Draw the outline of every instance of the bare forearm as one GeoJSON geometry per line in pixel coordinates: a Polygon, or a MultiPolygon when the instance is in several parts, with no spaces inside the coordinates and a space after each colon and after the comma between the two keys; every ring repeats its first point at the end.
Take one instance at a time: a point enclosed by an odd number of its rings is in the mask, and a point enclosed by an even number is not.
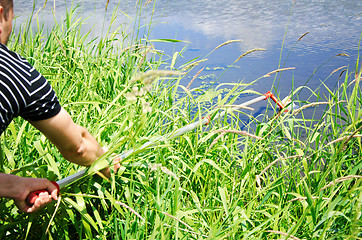
{"type": "MultiPolygon", "coordinates": [[[[103,149],[93,136],[89,133],[87,129],[73,122],[69,114],[64,110],[64,109],[63,108],[59,114],[49,119],[39,121],[31,122],[34,126],[42,132],[59,150],[63,156],[67,160],[82,166],[89,166],[96,160],[105,152],[103,149]]],[[[109,167],[101,171],[105,176],[110,176],[110,172],[109,167]]]]}
{"type": "Polygon", "coordinates": [[[75,163],[80,165],[87,166],[91,165],[97,158],[101,156],[104,152],[100,145],[88,131],[88,130],[81,126],[73,122],[73,121],[67,112],[63,108],[59,114],[49,119],[38,121],[30,122],[46,136],[59,150],[64,157],[68,160],[75,163]]]}
{"type": "Polygon", "coordinates": [[[0,173],[0,197],[11,198],[17,198],[21,196],[22,195],[22,191],[21,191],[23,183],[22,178],[18,176],[8,174],[0,173]]]}
{"type": "Polygon", "coordinates": [[[59,148],[63,156],[68,160],[79,165],[85,166],[89,166],[104,153],[104,151],[97,141],[94,138],[84,127],[78,126],[77,125],[77,129],[80,136],[79,145],[75,145],[71,146],[68,148],[63,148],[63,150],[60,146],[59,148]]]}

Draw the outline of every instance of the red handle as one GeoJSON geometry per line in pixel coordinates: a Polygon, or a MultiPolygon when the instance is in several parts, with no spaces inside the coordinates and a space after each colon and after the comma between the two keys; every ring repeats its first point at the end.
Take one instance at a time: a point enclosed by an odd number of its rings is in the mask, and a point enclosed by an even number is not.
{"type": "Polygon", "coordinates": [[[268,98],[270,98],[279,106],[280,110],[284,109],[285,107],[274,95],[274,94],[269,91],[265,94],[263,95],[266,96],[266,100],[268,98]]]}
{"type": "MultiPolygon", "coordinates": [[[[36,199],[38,198],[40,193],[45,192],[49,192],[45,189],[41,190],[37,190],[29,193],[29,194],[26,199],[26,203],[31,206],[35,203],[36,199]]],[[[58,190],[58,195],[60,191],[60,188],[58,184],[54,181],[51,181],[52,184],[56,186],[58,190]]]]}

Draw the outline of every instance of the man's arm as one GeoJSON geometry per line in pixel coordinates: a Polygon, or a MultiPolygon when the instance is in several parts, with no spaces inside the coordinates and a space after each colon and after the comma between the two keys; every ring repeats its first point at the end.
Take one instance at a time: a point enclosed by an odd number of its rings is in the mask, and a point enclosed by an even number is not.
{"type": "Polygon", "coordinates": [[[79,165],[85,166],[89,166],[99,157],[104,153],[104,151],[97,141],[93,137],[85,128],[74,123],[72,119],[65,109],[62,108],[60,112],[55,116],[51,118],[45,120],[35,121],[29,121],[32,125],[42,132],[58,149],[63,156],[65,158],[70,161],[79,165]]]}
{"type": "MultiPolygon", "coordinates": [[[[99,144],[85,128],[75,124],[66,110],[62,108],[60,112],[55,116],[46,120],[34,121],[29,121],[32,125],[42,132],[58,149],[66,159],[74,163],[85,166],[89,166],[105,152],[99,144]]],[[[0,197],[4,197],[13,198],[15,203],[21,211],[30,212],[34,212],[49,203],[52,199],[57,200],[57,189],[48,179],[24,178],[17,176],[5,174],[0,174],[0,197]],[[27,205],[25,200],[29,193],[36,190],[43,190],[44,188],[48,192],[43,192],[32,206],[27,205]],[[13,188],[16,184],[17,188],[13,188]]],[[[101,171],[106,177],[110,177],[110,172],[109,168],[106,168],[101,171]]],[[[119,167],[118,159],[114,159],[115,167],[114,165],[115,172],[119,167]]]]}

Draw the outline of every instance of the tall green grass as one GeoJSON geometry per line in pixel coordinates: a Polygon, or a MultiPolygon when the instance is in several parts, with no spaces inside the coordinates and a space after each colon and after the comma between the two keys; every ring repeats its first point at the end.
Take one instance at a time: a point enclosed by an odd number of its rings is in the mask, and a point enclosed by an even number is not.
{"type": "MultiPolygon", "coordinates": [[[[83,20],[75,18],[73,9],[67,15],[65,23],[57,23],[49,33],[40,27],[35,33],[28,28],[25,34],[15,36],[10,47],[26,57],[51,82],[62,104],[71,114],[75,122],[87,127],[101,144],[110,148],[110,153],[121,153],[131,149],[139,150],[122,161],[122,168],[108,181],[96,176],[88,176],[61,191],[59,201],[35,214],[19,213],[11,200],[1,199],[0,216],[0,238],[19,239],[248,239],[362,239],[361,207],[362,203],[361,97],[359,60],[355,70],[345,71],[343,83],[330,93],[324,104],[303,104],[302,109],[266,117],[251,117],[251,123],[243,129],[254,135],[246,135],[241,130],[243,112],[229,110],[225,117],[172,140],[162,137],[217,110],[213,107],[232,104],[240,95],[249,92],[247,84],[239,83],[226,91],[222,85],[208,90],[200,88],[189,89],[179,83],[187,75],[147,78],[142,73],[159,69],[175,69],[174,64],[163,61],[163,56],[146,40],[131,38],[121,28],[97,39],[90,39],[79,31],[83,20]],[[311,119],[304,114],[307,109],[324,106],[321,119],[311,119]],[[140,149],[143,143],[156,139],[160,142],[156,147],[140,149]]],[[[2,136],[2,154],[1,171],[27,177],[45,177],[51,180],[59,180],[82,169],[64,160],[53,145],[25,121],[17,118],[2,136]]],[[[293,92],[297,102],[299,88],[293,92]]]]}

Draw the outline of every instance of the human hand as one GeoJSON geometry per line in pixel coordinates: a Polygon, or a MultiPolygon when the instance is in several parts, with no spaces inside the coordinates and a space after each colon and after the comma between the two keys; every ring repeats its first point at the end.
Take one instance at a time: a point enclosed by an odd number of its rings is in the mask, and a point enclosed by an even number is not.
{"type": "MultiPolygon", "coordinates": [[[[120,167],[119,161],[122,160],[118,157],[116,158],[114,158],[112,162],[114,163],[112,164],[114,169],[115,174],[120,167]]],[[[112,177],[111,176],[111,172],[109,167],[106,168],[101,170],[100,172],[105,176],[108,178],[112,177]]],[[[104,153],[108,151],[108,148],[104,147],[102,147],[102,148],[104,152],[104,153]]],[[[115,156],[115,154],[110,155],[113,156],[111,155],[115,156]]]]}
{"type": "Polygon", "coordinates": [[[32,178],[19,178],[18,184],[17,184],[16,188],[18,188],[19,195],[13,198],[15,204],[20,211],[29,213],[38,211],[39,210],[48,204],[53,200],[51,199],[57,200],[58,188],[52,183],[48,179],[32,178]],[[26,199],[30,193],[38,190],[46,190],[46,191],[41,192],[32,205],[26,201],[26,199]]]}
{"type": "MultiPolygon", "coordinates": [[[[113,166],[115,174],[116,173],[120,167],[119,160],[120,160],[119,158],[115,158],[113,161],[113,166]]],[[[112,177],[111,176],[111,172],[109,167],[106,168],[101,170],[100,172],[108,178],[112,177]]]]}

